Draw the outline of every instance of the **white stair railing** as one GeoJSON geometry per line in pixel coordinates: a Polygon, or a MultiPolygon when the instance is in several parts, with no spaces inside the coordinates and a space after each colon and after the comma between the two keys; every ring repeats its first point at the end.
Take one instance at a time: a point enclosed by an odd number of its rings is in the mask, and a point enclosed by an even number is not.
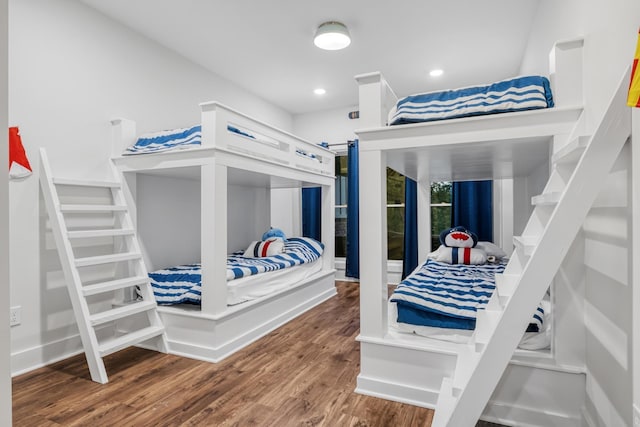
{"type": "Polygon", "coordinates": [[[631,133],[631,113],[625,102],[629,78],[628,72],[619,86],[601,123],[592,138],[579,137],[553,155],[554,169],[543,194],[532,199],[535,208],[522,236],[514,239],[516,249],[503,274],[496,276],[496,291],[485,311],[478,313],[474,342],[460,350],[453,376],[443,380],[432,425],[436,427],[471,427],[475,425],[509,362],[537,304],[541,301],[584,221],[616,159],[631,133]]]}

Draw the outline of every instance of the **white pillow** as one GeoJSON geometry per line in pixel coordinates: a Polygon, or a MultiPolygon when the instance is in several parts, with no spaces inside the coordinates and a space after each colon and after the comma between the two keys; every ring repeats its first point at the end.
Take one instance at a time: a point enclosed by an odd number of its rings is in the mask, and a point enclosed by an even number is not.
{"type": "Polygon", "coordinates": [[[263,241],[255,241],[251,243],[243,255],[244,257],[255,258],[273,256],[284,252],[284,240],[277,238],[273,238],[263,241]]]}
{"type": "Polygon", "coordinates": [[[503,249],[491,242],[485,241],[479,241],[475,247],[476,248],[481,249],[485,252],[487,256],[493,256],[499,259],[507,257],[506,253],[503,249]]]}
{"type": "Polygon", "coordinates": [[[437,261],[452,264],[467,264],[472,265],[485,264],[487,261],[487,254],[482,249],[472,248],[462,248],[441,246],[438,250],[430,255],[434,254],[435,255],[434,259],[437,261]]]}

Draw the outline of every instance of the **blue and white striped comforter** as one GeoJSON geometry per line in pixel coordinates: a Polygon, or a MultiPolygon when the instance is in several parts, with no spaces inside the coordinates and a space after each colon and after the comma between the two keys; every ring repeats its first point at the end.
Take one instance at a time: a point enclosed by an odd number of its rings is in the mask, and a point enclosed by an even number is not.
{"type": "MultiPolygon", "coordinates": [[[[236,254],[228,255],[227,262],[226,276],[228,281],[265,272],[274,271],[314,261],[321,257],[324,247],[322,243],[310,238],[300,237],[286,239],[284,247],[284,253],[268,257],[258,258],[248,258],[236,254]]],[[[201,263],[195,263],[159,270],[149,273],[154,294],[158,304],[165,305],[185,303],[200,304],[201,298],[201,263]]]]}
{"type": "MultiPolygon", "coordinates": [[[[398,322],[429,326],[460,329],[475,329],[475,322],[477,310],[485,307],[495,289],[495,274],[503,272],[506,264],[454,265],[427,259],[420,269],[411,274],[400,283],[391,296],[391,301],[397,303],[398,313],[398,322]]],[[[544,312],[540,304],[527,331],[534,332],[542,330],[544,312]]]]}
{"type": "Polygon", "coordinates": [[[433,92],[408,96],[399,100],[389,115],[389,125],[393,125],[449,119],[472,116],[554,107],[553,99],[549,82],[546,77],[538,76],[524,76],[501,81],[488,85],[475,86],[452,90],[433,92]]]}
{"type": "MultiPolygon", "coordinates": [[[[124,155],[145,154],[180,149],[193,148],[201,145],[201,125],[195,125],[195,126],[162,131],[145,134],[139,137],[135,144],[125,149],[124,155]]],[[[255,140],[254,136],[233,126],[227,125],[227,131],[250,138],[255,140]]]]}

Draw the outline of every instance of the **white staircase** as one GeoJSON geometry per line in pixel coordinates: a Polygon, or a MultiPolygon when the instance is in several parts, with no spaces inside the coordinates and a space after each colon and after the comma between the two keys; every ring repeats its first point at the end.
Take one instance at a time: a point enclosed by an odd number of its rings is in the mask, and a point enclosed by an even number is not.
{"type": "Polygon", "coordinates": [[[120,182],[79,181],[53,178],[45,150],[41,148],[40,181],[49,218],[90,372],[92,380],[101,383],[108,383],[103,357],[123,349],[146,341],[159,351],[167,352],[167,343],[163,325],[157,311],[157,307],[120,182]],[[137,323],[144,325],[139,329],[131,331],[129,321],[125,332],[118,332],[118,322],[126,322],[136,315],[137,323]],[[100,249],[98,254],[91,253],[92,242],[97,242],[100,249]],[[132,298],[136,286],[142,298],[132,298]]]}
{"type": "Polygon", "coordinates": [[[434,427],[471,427],[475,425],[502,375],[533,313],[559,268],[614,163],[631,132],[631,113],[626,104],[629,75],[622,81],[600,125],[592,137],[578,137],[561,149],[552,157],[553,169],[543,194],[532,199],[535,207],[522,236],[514,238],[515,250],[503,274],[496,277],[497,289],[486,309],[478,313],[474,343],[464,347],[459,353],[453,377],[443,379],[432,425],[434,427]]]}

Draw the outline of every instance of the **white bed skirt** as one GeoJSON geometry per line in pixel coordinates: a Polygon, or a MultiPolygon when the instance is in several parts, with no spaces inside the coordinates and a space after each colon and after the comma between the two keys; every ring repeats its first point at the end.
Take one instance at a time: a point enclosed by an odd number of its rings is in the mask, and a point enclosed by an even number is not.
{"type": "Polygon", "coordinates": [[[298,283],[316,273],[322,269],[322,256],[320,258],[310,263],[301,264],[296,266],[287,268],[244,277],[227,282],[228,284],[228,294],[227,305],[231,306],[257,299],[284,289],[298,283]]]}
{"type": "MultiPolygon", "coordinates": [[[[389,302],[388,307],[388,319],[389,327],[397,331],[404,333],[412,334],[436,340],[465,344],[469,343],[475,330],[454,329],[417,325],[397,322],[397,304],[394,302],[389,302]]],[[[542,304],[545,313],[545,317],[543,325],[543,329],[539,332],[525,332],[517,348],[527,350],[543,350],[549,348],[551,341],[551,326],[552,322],[551,315],[551,305],[549,301],[543,299],[542,304]]]]}

